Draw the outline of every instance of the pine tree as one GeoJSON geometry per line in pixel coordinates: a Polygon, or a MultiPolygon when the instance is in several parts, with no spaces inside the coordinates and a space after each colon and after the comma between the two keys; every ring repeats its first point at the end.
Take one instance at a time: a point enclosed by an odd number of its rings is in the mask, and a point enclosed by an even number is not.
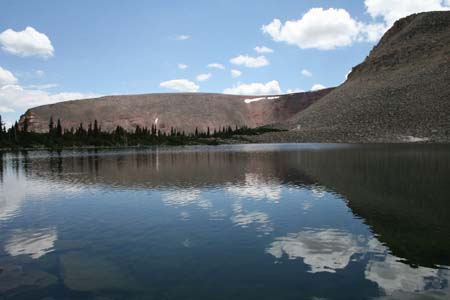
{"type": "Polygon", "coordinates": [[[49,134],[52,134],[53,133],[54,125],[53,117],[50,117],[49,124],[49,134]]]}
{"type": "Polygon", "coordinates": [[[98,136],[99,132],[99,129],[97,120],[95,118],[94,123],[94,128],[93,130],[94,136],[98,136]]]}
{"type": "Polygon", "coordinates": [[[59,118],[57,121],[56,134],[56,136],[59,138],[63,136],[63,133],[62,126],[59,118]]]}

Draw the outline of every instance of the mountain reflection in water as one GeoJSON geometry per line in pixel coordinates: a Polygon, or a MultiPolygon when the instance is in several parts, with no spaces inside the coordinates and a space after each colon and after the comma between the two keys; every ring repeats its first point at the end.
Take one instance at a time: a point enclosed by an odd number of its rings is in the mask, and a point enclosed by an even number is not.
{"type": "Polygon", "coordinates": [[[450,261],[450,150],[447,146],[404,145],[378,146],[310,145],[263,145],[173,148],[164,149],[2,153],[1,165],[0,226],[0,299],[38,299],[46,297],[60,299],[212,299],[355,299],[450,299],[450,261]]]}

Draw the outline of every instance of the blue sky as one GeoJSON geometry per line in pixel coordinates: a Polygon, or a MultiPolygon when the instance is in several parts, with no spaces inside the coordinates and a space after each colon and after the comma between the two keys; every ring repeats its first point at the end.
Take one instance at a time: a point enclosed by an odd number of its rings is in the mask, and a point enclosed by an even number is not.
{"type": "Polygon", "coordinates": [[[353,66],[363,61],[380,36],[397,18],[419,11],[446,9],[450,6],[449,1],[433,0],[412,0],[407,2],[399,0],[354,0],[332,1],[269,0],[127,1],[102,0],[92,1],[81,0],[73,1],[42,0],[38,1],[2,0],[0,4],[0,114],[9,122],[15,121],[28,107],[65,100],[102,95],[184,91],[242,93],[252,94],[285,93],[295,90],[308,90],[339,85],[353,66]],[[256,46],[270,48],[273,52],[257,53],[256,46]],[[224,69],[207,67],[213,63],[222,65],[224,69]]]}

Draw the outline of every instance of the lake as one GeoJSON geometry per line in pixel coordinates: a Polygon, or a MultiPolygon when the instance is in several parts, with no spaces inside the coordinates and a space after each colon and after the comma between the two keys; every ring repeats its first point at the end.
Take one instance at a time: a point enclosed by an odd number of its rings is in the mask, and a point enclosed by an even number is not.
{"type": "Polygon", "coordinates": [[[112,150],[45,151],[2,153],[0,171],[0,299],[259,299],[450,299],[450,147],[433,145],[368,145],[287,144],[283,145],[248,145],[112,150]]]}

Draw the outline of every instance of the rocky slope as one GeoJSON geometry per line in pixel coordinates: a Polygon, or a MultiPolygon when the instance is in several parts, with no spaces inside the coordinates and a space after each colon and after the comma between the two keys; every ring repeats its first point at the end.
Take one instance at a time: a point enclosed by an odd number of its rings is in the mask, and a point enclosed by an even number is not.
{"type": "Polygon", "coordinates": [[[371,52],[364,62],[353,69],[346,82],[305,110],[297,114],[280,127],[292,129],[288,132],[260,136],[258,141],[283,142],[409,142],[419,141],[440,142],[450,142],[450,12],[428,12],[409,16],[396,22],[371,52]]]}
{"type": "Polygon", "coordinates": [[[260,97],[194,93],[129,95],[125,96],[110,96],[93,99],[70,101],[37,107],[29,110],[21,117],[20,124],[28,121],[29,129],[36,132],[48,132],[48,124],[51,117],[55,120],[60,119],[64,128],[78,127],[81,121],[85,126],[97,119],[102,129],[108,131],[115,129],[119,125],[130,131],[137,126],[144,127],[151,127],[154,123],[161,131],[170,131],[171,127],[188,132],[193,132],[197,128],[201,131],[206,131],[208,126],[212,130],[227,126],[243,126],[256,127],[283,121],[291,117],[330,92],[332,88],[316,92],[260,97]]]}

